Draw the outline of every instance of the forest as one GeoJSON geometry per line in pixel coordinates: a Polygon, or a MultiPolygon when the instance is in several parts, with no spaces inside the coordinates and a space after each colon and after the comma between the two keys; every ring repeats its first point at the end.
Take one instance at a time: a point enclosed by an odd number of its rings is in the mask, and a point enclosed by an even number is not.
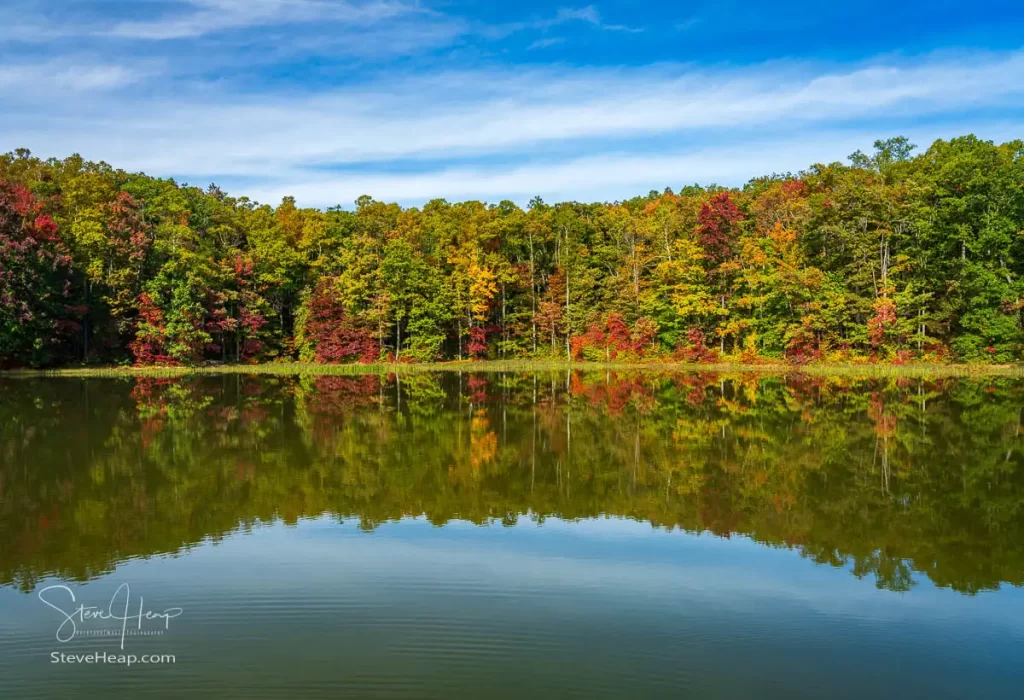
{"type": "Polygon", "coordinates": [[[801,172],[755,178],[741,188],[691,185],[612,203],[500,203],[431,201],[416,209],[360,197],[353,208],[303,209],[286,197],[276,207],[230,196],[213,184],[204,189],[73,157],[41,160],[23,148],[0,157],[0,368],[81,365],[183,365],[296,361],[320,363],[532,358],[603,361],[756,362],[947,362],[1010,363],[1024,360],[1024,141],[994,143],[966,136],[936,142],[921,152],[903,136],[875,142],[873,153],[854,152],[845,163],[816,164],[801,172]]]}

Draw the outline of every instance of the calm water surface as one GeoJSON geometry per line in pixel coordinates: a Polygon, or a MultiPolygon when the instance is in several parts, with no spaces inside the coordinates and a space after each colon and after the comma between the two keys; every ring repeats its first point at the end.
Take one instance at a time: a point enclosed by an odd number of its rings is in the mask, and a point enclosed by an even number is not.
{"type": "Polygon", "coordinates": [[[1021,433],[1024,383],[1012,380],[868,380],[701,375],[543,374],[450,374],[383,377],[211,377],[165,380],[0,379],[0,697],[441,698],[798,698],[839,697],[1020,698],[1024,680],[1024,445],[1021,433]],[[136,655],[135,665],[52,663],[54,657],[136,655]],[[128,618],[142,610],[174,619],[96,619],[95,612],[128,618]],[[173,654],[175,663],[141,664],[138,657],[173,654]]]}

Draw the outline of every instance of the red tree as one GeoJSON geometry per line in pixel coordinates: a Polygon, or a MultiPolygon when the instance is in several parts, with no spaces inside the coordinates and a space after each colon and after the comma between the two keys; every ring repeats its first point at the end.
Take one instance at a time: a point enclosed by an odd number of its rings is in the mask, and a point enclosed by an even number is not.
{"type": "Polygon", "coordinates": [[[604,354],[604,359],[609,361],[616,360],[621,353],[631,353],[641,358],[654,342],[657,330],[656,325],[644,318],[638,318],[631,330],[621,313],[611,312],[603,322],[595,321],[589,326],[587,332],[581,336],[576,336],[571,339],[571,347],[574,359],[583,359],[583,353],[586,348],[594,348],[604,354]]]}
{"type": "Polygon", "coordinates": [[[694,327],[689,330],[687,334],[688,345],[681,344],[676,348],[675,354],[676,358],[682,361],[692,363],[713,363],[718,361],[718,352],[711,348],[707,347],[705,335],[701,329],[694,327]]]}
{"type": "Polygon", "coordinates": [[[470,356],[475,359],[481,359],[485,357],[489,347],[488,342],[488,335],[494,331],[494,328],[480,325],[476,325],[469,328],[469,339],[467,349],[470,356]]]}
{"type": "Polygon", "coordinates": [[[698,222],[696,231],[699,242],[711,259],[716,263],[720,263],[729,257],[731,250],[731,246],[735,233],[735,224],[743,220],[743,214],[731,199],[729,192],[721,192],[702,205],[698,218],[698,222]]]}
{"type": "Polygon", "coordinates": [[[322,282],[315,290],[309,302],[309,309],[304,331],[308,341],[314,346],[316,362],[325,363],[337,363],[355,360],[366,363],[373,362],[380,356],[380,343],[365,329],[358,326],[346,311],[343,305],[334,293],[330,282],[322,282]]]}
{"type": "Polygon", "coordinates": [[[873,353],[883,347],[887,336],[897,326],[897,318],[896,307],[893,301],[886,297],[882,297],[875,301],[875,315],[868,322],[868,333],[873,353]]]}
{"type": "Polygon", "coordinates": [[[64,339],[81,329],[74,319],[82,309],[69,305],[71,259],[67,248],[57,237],[57,225],[44,210],[49,202],[37,199],[27,188],[0,180],[0,363],[44,364],[53,359],[54,352],[64,339]]]}
{"type": "Polygon", "coordinates": [[[175,365],[179,363],[165,350],[166,336],[166,327],[163,311],[147,293],[143,292],[138,298],[139,316],[134,340],[129,345],[129,349],[138,365],[175,365]]]}

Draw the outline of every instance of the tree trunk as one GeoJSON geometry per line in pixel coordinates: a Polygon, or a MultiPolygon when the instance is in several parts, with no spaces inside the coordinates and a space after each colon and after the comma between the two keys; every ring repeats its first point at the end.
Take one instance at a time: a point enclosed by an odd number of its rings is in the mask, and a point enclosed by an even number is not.
{"type": "MultiPolygon", "coordinates": [[[[724,333],[720,338],[720,353],[724,355],[724,333]]],[[[725,309],[726,305],[725,304],[725,296],[721,294],[720,299],[721,309],[725,309]]]]}
{"type": "Polygon", "coordinates": [[[532,313],[531,318],[533,352],[536,356],[538,339],[537,334],[536,313],[537,315],[536,296],[536,290],[535,269],[533,236],[531,232],[529,239],[530,259],[531,295],[531,301],[532,313]]]}
{"type": "Polygon", "coordinates": [[[889,242],[888,238],[883,236],[882,242],[880,248],[881,283],[882,289],[882,296],[887,296],[887,286],[889,257],[889,242]]]}
{"type": "Polygon", "coordinates": [[[635,238],[632,245],[632,261],[633,283],[635,307],[634,311],[639,312],[639,282],[640,274],[637,256],[637,248],[635,238]]]}
{"type": "Polygon", "coordinates": [[[83,320],[83,362],[88,362],[89,346],[89,318],[91,294],[92,282],[87,280],[86,285],[86,308],[83,320]]]}
{"type": "Polygon", "coordinates": [[[569,319],[570,299],[569,276],[568,268],[567,267],[565,276],[566,280],[566,295],[565,318],[566,347],[567,361],[571,361],[570,332],[569,319]]]}

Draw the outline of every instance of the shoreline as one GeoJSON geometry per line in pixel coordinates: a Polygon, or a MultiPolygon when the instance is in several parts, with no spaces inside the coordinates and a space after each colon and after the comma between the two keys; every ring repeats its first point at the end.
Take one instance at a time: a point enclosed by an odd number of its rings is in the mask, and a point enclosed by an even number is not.
{"type": "Polygon", "coordinates": [[[730,374],[747,373],[773,375],[797,374],[875,378],[900,377],[999,377],[1024,378],[1024,365],[918,364],[821,364],[791,365],[780,363],[754,364],[730,363],[696,364],[668,362],[618,363],[529,360],[495,361],[452,361],[433,363],[318,364],[312,363],[283,363],[207,365],[191,367],[81,367],[50,369],[26,369],[0,370],[0,378],[30,378],[51,377],[90,378],[170,377],[225,374],[299,376],[353,376],[450,372],[483,373],[513,373],[582,371],[586,372],[709,373],[730,374]]]}

